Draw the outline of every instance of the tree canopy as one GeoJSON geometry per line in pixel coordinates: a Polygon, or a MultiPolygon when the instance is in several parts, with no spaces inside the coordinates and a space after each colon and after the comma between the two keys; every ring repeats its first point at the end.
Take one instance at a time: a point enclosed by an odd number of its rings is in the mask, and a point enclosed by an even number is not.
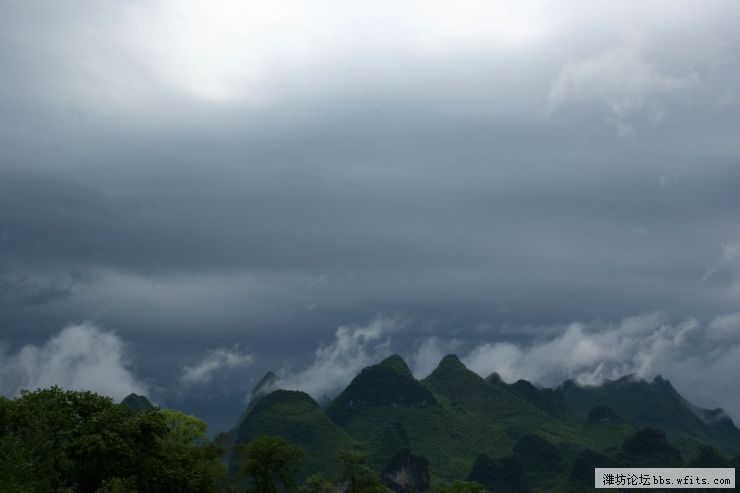
{"type": "Polygon", "coordinates": [[[299,471],[300,463],[304,456],[303,450],[299,447],[278,436],[261,435],[255,438],[247,444],[239,447],[241,457],[240,466],[240,473],[253,483],[255,491],[259,493],[275,493],[283,491],[293,492],[297,490],[296,475],[299,471]]]}
{"type": "Polygon", "coordinates": [[[94,493],[98,491],[134,492],[190,492],[205,493],[214,491],[215,480],[223,472],[218,460],[220,454],[205,438],[205,424],[196,418],[174,411],[163,411],[157,408],[141,412],[113,402],[110,398],[84,391],[68,391],[54,387],[31,392],[25,390],[17,399],[0,398],[0,491],[21,492],[65,492],[94,493]]]}

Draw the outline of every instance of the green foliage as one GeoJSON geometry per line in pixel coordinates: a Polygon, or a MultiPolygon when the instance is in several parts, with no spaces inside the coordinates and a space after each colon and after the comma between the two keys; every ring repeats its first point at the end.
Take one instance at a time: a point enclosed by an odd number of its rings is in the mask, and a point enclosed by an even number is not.
{"type": "Polygon", "coordinates": [[[328,480],[319,473],[314,473],[306,479],[302,488],[301,489],[301,493],[334,493],[336,490],[335,486],[328,480]]]}
{"type": "MultiPolygon", "coordinates": [[[[484,412],[498,412],[503,407],[515,410],[518,399],[489,384],[479,376],[465,367],[455,355],[448,355],[443,358],[438,366],[422,383],[431,388],[446,401],[456,411],[461,413],[484,412]]],[[[519,406],[526,408],[531,406],[519,406]]]]}
{"type": "Polygon", "coordinates": [[[42,485],[34,477],[34,468],[35,462],[32,447],[13,432],[13,402],[0,395],[0,491],[12,491],[20,493],[28,493],[39,490],[42,485]]]}
{"type": "Polygon", "coordinates": [[[410,406],[422,408],[434,405],[436,401],[430,391],[416,381],[401,358],[397,356],[393,356],[379,364],[363,369],[332,403],[327,410],[328,416],[336,423],[341,426],[368,407],[379,408],[396,405],[410,406]]]}
{"type": "Polygon", "coordinates": [[[391,490],[382,485],[378,476],[366,463],[366,455],[357,451],[347,450],[339,450],[337,453],[337,459],[340,465],[339,481],[346,485],[346,493],[391,493],[391,490]]]}
{"type": "Polygon", "coordinates": [[[588,449],[584,449],[574,459],[569,476],[569,480],[573,490],[582,491],[592,491],[594,486],[594,468],[600,468],[611,467],[612,463],[611,459],[605,455],[588,449]]]}
{"type": "Polygon", "coordinates": [[[514,448],[514,453],[519,457],[525,470],[536,474],[551,475],[557,474],[563,467],[563,459],[560,450],[548,441],[536,435],[526,434],[519,439],[514,448]]]}
{"type": "Polygon", "coordinates": [[[632,376],[626,376],[614,381],[609,381],[597,387],[582,387],[571,381],[564,383],[560,388],[568,405],[577,416],[586,417],[587,413],[597,406],[605,405],[612,409],[619,417],[633,421],[640,426],[659,428],[673,436],[686,436],[722,449],[731,454],[740,453],[740,430],[734,427],[719,409],[711,411],[698,409],[686,401],[673,387],[669,381],[658,376],[651,382],[636,379],[632,376]]]}
{"type": "Polygon", "coordinates": [[[616,412],[608,406],[604,404],[597,406],[590,410],[586,417],[586,420],[591,423],[595,423],[618,422],[620,419],[616,412]]]}
{"type": "Polygon", "coordinates": [[[693,459],[688,465],[688,467],[695,468],[725,468],[732,467],[731,462],[719,452],[719,451],[712,447],[704,446],[700,450],[696,458],[693,459]]]}
{"type": "Polygon", "coordinates": [[[387,462],[381,473],[381,477],[384,483],[390,488],[399,493],[410,493],[416,491],[425,491],[429,489],[430,483],[429,462],[424,456],[416,456],[407,448],[402,448],[387,462]]]}
{"type": "Polygon", "coordinates": [[[104,479],[115,476],[127,477],[135,474],[142,466],[140,458],[156,447],[157,438],[166,432],[163,419],[151,413],[136,413],[128,408],[114,404],[109,398],[86,392],[72,392],[53,387],[48,389],[22,393],[21,397],[11,402],[7,415],[7,428],[9,439],[21,440],[27,448],[25,452],[34,471],[33,477],[39,478],[36,488],[48,491],[56,491],[66,488],[73,488],[81,493],[94,492],[104,479]]]}
{"type": "Polygon", "coordinates": [[[740,455],[737,455],[731,459],[731,467],[733,467],[736,469],[740,469],[740,455]]]}
{"type": "Polygon", "coordinates": [[[4,482],[1,486],[7,491],[93,493],[100,490],[150,492],[164,493],[211,492],[219,471],[218,452],[207,444],[185,443],[182,435],[192,432],[187,425],[184,432],[168,420],[168,415],[155,408],[140,413],[127,406],[113,403],[111,399],[89,392],[66,391],[54,387],[31,392],[24,392],[17,399],[0,401],[0,472],[4,482]]]}
{"type": "Polygon", "coordinates": [[[96,493],[138,493],[135,478],[123,478],[115,477],[103,481],[100,486],[96,491],[96,493]]]}
{"type": "Polygon", "coordinates": [[[500,385],[505,388],[513,394],[523,399],[551,415],[558,416],[565,415],[569,411],[568,406],[560,389],[537,388],[532,383],[521,379],[510,385],[500,382],[500,385]]]}
{"type": "MultiPolygon", "coordinates": [[[[735,437],[737,431],[719,410],[697,417],[696,411],[662,378],[650,384],[627,378],[605,384],[603,388],[581,388],[570,382],[556,389],[540,389],[523,380],[509,386],[494,375],[484,380],[466,368],[457,357],[450,355],[424,380],[416,381],[401,358],[395,355],[362,371],[327,409],[325,414],[308,395],[299,392],[277,391],[255,400],[241,422],[237,443],[243,443],[263,432],[278,435],[305,447],[309,454],[301,478],[318,471],[330,478],[336,475],[336,466],[325,459],[338,449],[348,449],[365,456],[365,467],[382,472],[382,479],[398,490],[397,481],[385,478],[395,475],[384,468],[403,448],[427,459],[432,487],[470,476],[475,468],[489,480],[477,479],[485,487],[497,492],[496,484],[511,491],[587,491],[593,480],[591,464],[672,466],[696,459],[705,443],[733,456],[740,443],[735,437]],[[666,423],[671,441],[638,431],[637,423],[648,421],[666,423]],[[485,456],[489,463],[478,464],[477,457],[485,456]],[[717,439],[717,430],[722,431],[723,438],[717,439]]],[[[409,476],[406,465],[397,477],[409,476]]]]}
{"type": "MultiPolygon", "coordinates": [[[[335,451],[344,448],[354,448],[359,444],[336,424],[332,422],[312,398],[303,392],[279,390],[262,397],[252,403],[244,418],[236,431],[236,444],[246,444],[261,434],[278,435],[295,444],[299,444],[306,452],[299,477],[304,478],[313,473],[320,472],[329,477],[336,475],[335,451]]],[[[235,453],[230,462],[230,470],[235,473],[238,468],[238,457],[235,453]]]]}
{"type": "Polygon", "coordinates": [[[508,456],[498,459],[493,459],[482,453],[478,457],[468,477],[468,481],[473,481],[479,483],[491,491],[511,493],[528,493],[530,489],[525,478],[524,469],[520,459],[516,456],[508,456]]]}
{"type": "Polygon", "coordinates": [[[621,452],[617,455],[616,459],[618,467],[682,467],[682,461],[680,451],[668,443],[665,433],[659,429],[647,427],[639,430],[635,433],[626,439],[622,446],[621,452]]]}
{"type": "Polygon", "coordinates": [[[240,462],[239,473],[252,481],[256,493],[276,493],[280,491],[287,491],[291,492],[297,490],[296,476],[300,468],[300,462],[305,454],[302,449],[290,443],[282,437],[262,435],[255,438],[246,445],[239,445],[240,462]]]}
{"type": "Polygon", "coordinates": [[[12,436],[2,436],[0,440],[0,491],[12,491],[20,493],[28,493],[36,491],[42,488],[42,484],[38,480],[34,479],[34,463],[31,451],[27,445],[16,437],[12,436]]]}
{"type": "MultiPolygon", "coordinates": [[[[373,366],[359,374],[327,411],[330,415],[351,436],[364,442],[371,466],[380,470],[400,448],[408,448],[428,459],[432,480],[450,481],[466,477],[478,454],[483,453],[493,456],[499,456],[510,453],[519,436],[534,430],[547,437],[557,437],[558,442],[583,440],[582,445],[591,445],[591,441],[609,443],[593,436],[591,430],[583,430],[581,421],[557,419],[500,387],[492,385],[468,369],[455,356],[446,356],[430,376],[419,382],[401,372],[391,370],[399,364],[373,366]],[[405,387],[429,391],[433,399],[422,405],[403,396],[405,387]]],[[[619,436],[611,440],[615,446],[620,444],[626,433],[620,431],[619,436]]]]}
{"type": "Polygon", "coordinates": [[[662,378],[649,384],[624,378],[600,388],[583,389],[571,383],[547,393],[522,380],[509,386],[493,376],[486,381],[467,369],[455,356],[445,357],[435,371],[423,381],[416,381],[401,358],[396,355],[361,372],[325,412],[304,392],[280,390],[255,398],[233,432],[209,442],[204,421],[176,410],[153,408],[143,396],[132,396],[124,406],[94,393],[64,391],[56,387],[24,393],[16,399],[0,398],[0,491],[19,493],[224,493],[246,486],[258,493],[336,493],[390,493],[381,480],[397,491],[410,492],[432,486],[432,493],[463,493],[549,491],[572,492],[592,490],[593,467],[681,467],[736,467],[740,466],[738,431],[721,410],[707,411],[693,408],[662,378]],[[230,484],[220,460],[227,444],[236,442],[232,465],[243,481],[230,484]],[[665,424],[668,435],[657,428],[637,429],[634,421],[665,424]],[[337,478],[337,485],[324,478],[337,478]]]}
{"type": "Polygon", "coordinates": [[[179,411],[172,409],[161,409],[160,412],[164,417],[169,429],[169,433],[167,439],[177,443],[188,444],[199,443],[205,440],[207,427],[205,422],[194,416],[185,414],[179,411]]]}
{"type": "Polygon", "coordinates": [[[397,354],[393,354],[382,361],[379,365],[390,369],[397,373],[397,374],[411,378],[413,378],[413,374],[406,363],[401,356],[397,354]]]}
{"type": "Polygon", "coordinates": [[[152,476],[149,487],[157,491],[209,492],[215,490],[218,482],[223,480],[225,471],[219,460],[224,451],[214,443],[208,442],[206,438],[206,424],[198,418],[173,409],[164,409],[158,411],[165,424],[167,432],[160,440],[155,472],[152,476]]]}
{"type": "Polygon", "coordinates": [[[438,486],[429,491],[432,493],[490,493],[482,484],[472,481],[466,481],[456,480],[456,481],[438,486]]]}

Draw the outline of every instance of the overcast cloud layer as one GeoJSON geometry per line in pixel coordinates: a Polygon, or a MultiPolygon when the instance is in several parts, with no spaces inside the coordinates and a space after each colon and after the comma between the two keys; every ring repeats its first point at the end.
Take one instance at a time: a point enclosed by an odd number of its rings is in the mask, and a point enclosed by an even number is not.
{"type": "MultiPolygon", "coordinates": [[[[125,389],[148,391],[200,412],[219,399],[232,399],[231,415],[211,417],[220,426],[237,415],[250,386],[268,369],[285,369],[295,383],[328,392],[347,371],[323,372],[321,361],[342,362],[331,344],[356,344],[351,362],[372,362],[391,348],[418,359],[417,371],[431,371],[431,354],[460,349],[477,372],[494,368],[533,379],[599,370],[599,378],[625,371],[655,373],[699,387],[730,372],[729,353],[714,358],[716,333],[737,338],[738,325],[728,322],[740,308],[740,36],[736,26],[740,5],[732,1],[539,2],[459,1],[332,2],[157,1],[57,2],[0,0],[0,337],[14,369],[26,350],[37,368],[46,368],[69,337],[82,337],[119,355],[115,341],[126,341],[109,388],[94,387],[117,397],[125,389]],[[663,353],[684,331],[704,343],[692,346],[694,366],[663,353]],[[546,360],[559,343],[583,349],[564,360],[546,360]],[[378,320],[404,321],[387,346],[378,320]],[[615,333],[628,333],[621,351],[605,353],[615,333]],[[633,360],[646,340],[654,344],[641,363],[633,360]],[[368,327],[366,332],[336,332],[338,327],[368,327]],[[623,326],[641,319],[637,333],[623,326]]],[[[45,381],[43,371],[18,370],[12,380],[3,373],[2,392],[45,381]]],[[[740,408],[697,389],[696,404],[740,408]]],[[[80,386],[72,376],[61,384],[80,386]]]]}

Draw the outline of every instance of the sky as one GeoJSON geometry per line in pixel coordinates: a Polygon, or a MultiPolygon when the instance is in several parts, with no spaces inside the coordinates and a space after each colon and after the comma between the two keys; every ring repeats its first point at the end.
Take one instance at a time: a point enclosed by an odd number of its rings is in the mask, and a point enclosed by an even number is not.
{"type": "Polygon", "coordinates": [[[326,1],[151,0],[57,2],[29,0],[0,1],[0,394],[51,385],[94,390],[119,399],[133,391],[205,417],[213,430],[228,429],[246,406],[252,387],[268,369],[279,373],[283,386],[305,390],[318,399],[334,396],[359,369],[395,352],[403,355],[419,378],[429,373],[444,354],[453,352],[482,377],[496,370],[509,382],[523,377],[550,387],[570,378],[589,385],[630,373],[649,379],[660,373],[697,406],[723,408],[740,423],[740,250],[740,4],[731,0],[671,1],[326,1]]]}

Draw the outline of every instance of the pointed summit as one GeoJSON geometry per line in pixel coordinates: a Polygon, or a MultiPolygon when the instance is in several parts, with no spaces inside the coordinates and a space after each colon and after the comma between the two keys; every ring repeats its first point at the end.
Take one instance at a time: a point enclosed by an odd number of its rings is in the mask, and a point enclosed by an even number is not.
{"type": "Polygon", "coordinates": [[[154,407],[151,403],[146,396],[131,393],[121,401],[121,404],[129,407],[137,411],[146,411],[154,407]]]}
{"type": "Polygon", "coordinates": [[[437,367],[422,383],[444,399],[457,410],[487,413],[489,417],[508,416],[513,414],[521,416],[542,413],[538,409],[518,397],[509,391],[505,385],[492,385],[477,374],[466,367],[456,355],[451,354],[444,357],[440,362],[437,367]]]}
{"type": "Polygon", "coordinates": [[[415,379],[406,364],[400,356],[395,355],[388,358],[379,364],[368,367],[362,370],[331,404],[327,409],[328,416],[340,426],[359,413],[369,409],[396,407],[426,407],[434,405],[436,401],[432,394],[415,379]]]}
{"type": "Polygon", "coordinates": [[[485,378],[486,382],[493,385],[498,385],[503,383],[503,381],[501,377],[498,372],[494,372],[489,375],[489,376],[485,378]]]}
{"type": "Polygon", "coordinates": [[[397,354],[393,354],[382,361],[379,365],[393,370],[401,375],[406,377],[413,378],[413,374],[404,360],[401,356],[397,354]]]}
{"type": "Polygon", "coordinates": [[[441,359],[438,365],[438,369],[446,369],[450,370],[455,369],[463,369],[467,370],[467,367],[462,363],[457,355],[453,354],[448,354],[441,359]]]}
{"type": "Polygon", "coordinates": [[[276,374],[269,370],[258,382],[254,387],[252,391],[250,396],[250,400],[254,400],[254,399],[271,392],[275,389],[279,379],[276,374]]]}
{"type": "Polygon", "coordinates": [[[669,379],[665,379],[660,375],[656,375],[651,383],[651,386],[658,390],[661,390],[665,392],[679,394],[672,385],[669,379]]]}
{"type": "Polygon", "coordinates": [[[520,379],[512,384],[507,384],[499,381],[499,385],[505,388],[515,395],[544,411],[551,415],[562,415],[568,413],[568,407],[561,389],[540,388],[525,379],[520,379]]]}
{"type": "Polygon", "coordinates": [[[425,380],[434,385],[439,384],[456,387],[462,386],[467,387],[473,386],[478,387],[485,385],[485,381],[478,375],[467,368],[459,359],[456,355],[452,354],[445,355],[436,368],[425,380]]]}
{"type": "Polygon", "coordinates": [[[478,375],[467,368],[459,359],[455,354],[447,354],[440,362],[437,367],[424,381],[428,385],[445,395],[456,396],[460,397],[471,392],[477,394],[488,392],[488,386],[484,380],[478,375]]]}
{"type": "MultiPolygon", "coordinates": [[[[306,450],[306,465],[309,471],[321,470],[333,472],[333,456],[325,452],[340,449],[353,449],[358,443],[332,422],[312,397],[302,391],[282,390],[275,390],[254,401],[233,432],[235,444],[247,444],[257,436],[266,434],[280,436],[291,442],[298,444],[306,450]]],[[[230,471],[234,471],[238,468],[239,460],[238,448],[232,447],[229,462],[230,471]]]]}

